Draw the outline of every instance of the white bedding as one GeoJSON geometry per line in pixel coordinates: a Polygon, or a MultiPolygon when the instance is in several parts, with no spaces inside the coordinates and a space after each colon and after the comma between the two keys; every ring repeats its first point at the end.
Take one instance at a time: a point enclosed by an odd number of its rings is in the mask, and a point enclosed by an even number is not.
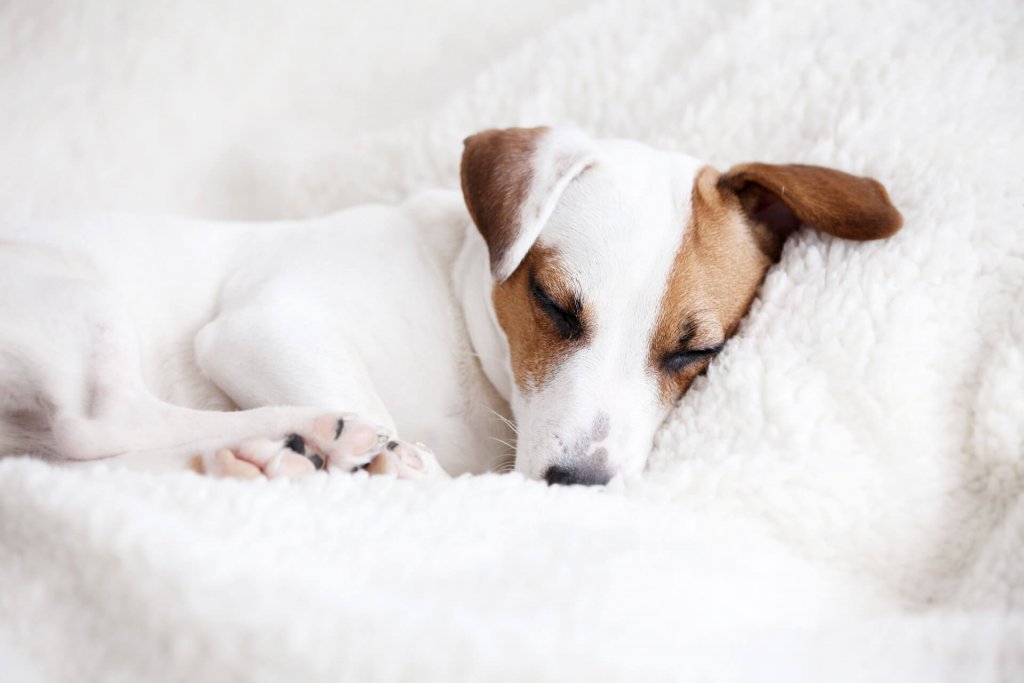
{"type": "Polygon", "coordinates": [[[372,5],[312,4],[305,13],[278,5],[218,4],[204,15],[102,2],[60,15],[28,1],[0,9],[0,213],[9,219],[113,209],[251,218],[322,213],[361,200],[398,198],[421,186],[455,186],[461,138],[482,126],[573,122],[599,135],[631,137],[701,156],[721,167],[753,159],[827,164],[882,179],[905,218],[905,230],[888,242],[859,245],[802,233],[791,241],[738,334],[662,430],[646,481],[608,490],[550,488],[507,475],[413,484],[359,477],[252,483],[95,469],[66,470],[25,458],[0,461],[0,680],[920,680],[1020,680],[1024,675],[1024,220],[1020,162],[1024,155],[1024,10],[1018,2],[612,1],[569,13],[578,3],[527,3],[519,20],[506,7],[453,3],[450,15],[376,9],[370,19],[397,27],[392,35],[360,27],[372,5]],[[418,71],[387,56],[389,40],[409,43],[418,71]],[[474,38],[474,21],[495,30],[491,41],[474,38]],[[366,108],[352,107],[345,96],[367,96],[366,108]],[[334,47],[333,28],[354,43],[334,47]]]}

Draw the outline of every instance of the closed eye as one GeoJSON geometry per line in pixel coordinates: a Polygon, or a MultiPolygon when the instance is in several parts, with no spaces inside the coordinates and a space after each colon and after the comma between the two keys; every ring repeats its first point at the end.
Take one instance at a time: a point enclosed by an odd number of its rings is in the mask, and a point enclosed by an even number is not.
{"type": "Polygon", "coordinates": [[[570,308],[565,308],[556,303],[543,287],[539,283],[531,274],[529,285],[530,293],[543,313],[551,320],[561,338],[567,341],[573,341],[582,337],[586,332],[580,317],[582,310],[582,303],[579,298],[574,296],[570,308]]]}
{"type": "Polygon", "coordinates": [[[686,349],[674,352],[665,356],[662,361],[662,365],[665,371],[669,373],[677,373],[688,367],[714,356],[720,352],[724,346],[724,342],[710,347],[699,349],[686,349]]]}

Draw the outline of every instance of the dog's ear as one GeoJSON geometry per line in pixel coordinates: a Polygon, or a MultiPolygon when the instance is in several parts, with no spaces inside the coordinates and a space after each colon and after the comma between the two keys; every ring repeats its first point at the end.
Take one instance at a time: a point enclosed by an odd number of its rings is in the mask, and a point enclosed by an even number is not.
{"type": "Polygon", "coordinates": [[[779,165],[750,163],[736,166],[721,176],[718,183],[719,189],[736,195],[743,210],[760,229],[759,240],[764,250],[774,259],[778,260],[784,240],[802,224],[842,238],[863,241],[890,237],[902,227],[902,217],[891,202],[884,186],[874,179],[855,176],[828,168],[804,165],[779,165]]]}
{"type": "Polygon", "coordinates": [[[581,131],[540,127],[484,131],[465,139],[461,165],[462,190],[469,213],[488,246],[492,276],[496,282],[502,282],[516,270],[538,237],[565,189],[594,159],[591,140],[581,131]]]}

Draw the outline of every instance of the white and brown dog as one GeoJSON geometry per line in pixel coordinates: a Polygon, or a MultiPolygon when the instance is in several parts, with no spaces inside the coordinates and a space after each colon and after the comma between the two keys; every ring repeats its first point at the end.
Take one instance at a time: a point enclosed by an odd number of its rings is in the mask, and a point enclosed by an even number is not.
{"type": "Polygon", "coordinates": [[[871,240],[893,235],[902,221],[879,182],[813,166],[744,164],[722,174],[695,159],[621,140],[595,140],[576,130],[536,128],[487,131],[467,138],[462,163],[463,198],[445,190],[419,195],[398,206],[360,206],[318,220],[263,224],[128,219],[4,227],[0,253],[0,454],[35,453],[66,461],[106,459],[149,468],[184,467],[198,455],[206,472],[238,476],[293,476],[316,470],[393,472],[401,476],[485,471],[510,467],[512,426],[496,416],[511,407],[516,432],[515,470],[554,483],[600,484],[643,469],[655,432],[669,411],[736,329],[787,236],[803,224],[848,240],[871,240]],[[436,445],[442,468],[420,441],[436,445]]]}

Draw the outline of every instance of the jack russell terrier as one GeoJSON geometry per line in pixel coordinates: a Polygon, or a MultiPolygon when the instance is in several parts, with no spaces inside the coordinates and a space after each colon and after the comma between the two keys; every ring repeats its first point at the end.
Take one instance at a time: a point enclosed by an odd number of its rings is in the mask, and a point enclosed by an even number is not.
{"type": "Polygon", "coordinates": [[[802,165],[742,164],[722,174],[694,158],[622,140],[595,140],[572,128],[487,130],[466,139],[461,168],[463,198],[448,190],[420,194],[397,206],[362,205],[316,220],[260,224],[128,219],[5,227],[0,257],[0,454],[31,453],[62,461],[108,460],[151,469],[192,467],[219,476],[297,476],[319,469],[348,472],[360,469],[406,477],[511,469],[553,483],[599,484],[643,470],[657,428],[735,330],[787,237],[802,224],[845,239],[870,240],[891,236],[903,222],[880,183],[829,169],[802,165]],[[437,445],[439,462],[422,443],[437,445]]]}

